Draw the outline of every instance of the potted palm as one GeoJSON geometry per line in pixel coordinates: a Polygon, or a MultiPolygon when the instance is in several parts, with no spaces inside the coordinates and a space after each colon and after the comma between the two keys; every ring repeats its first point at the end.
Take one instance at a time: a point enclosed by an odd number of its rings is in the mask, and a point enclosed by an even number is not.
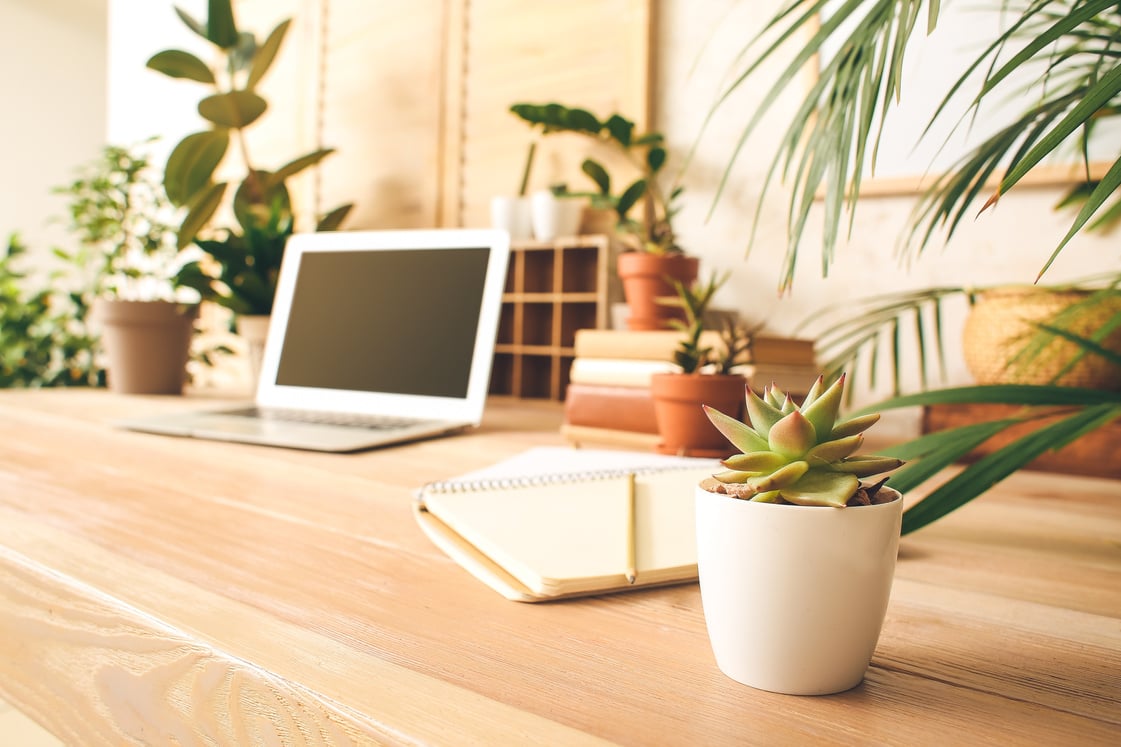
{"type": "MultiPolygon", "coordinates": [[[[175,10],[187,28],[212,46],[216,58],[212,67],[192,53],[173,48],[155,53],[146,66],[169,77],[202,84],[208,88],[197,109],[209,128],[187,135],[171,150],[164,174],[164,187],[173,204],[187,208],[177,234],[179,248],[195,243],[209,256],[194,275],[194,285],[204,298],[232,310],[241,327],[245,321],[255,331],[249,336],[250,360],[258,363],[287,239],[296,229],[296,214],[286,182],[324,160],[334,149],[322,148],[293,159],[272,171],[251,160],[245,131],[261,119],[269,106],[256,87],[270,68],[286,36],[291,20],[283,20],[263,40],[236,25],[231,0],[210,0],[208,18],[198,20],[179,8],[175,10]],[[237,185],[214,179],[225,161],[232,141],[237,144],[243,176],[237,185]],[[233,226],[218,227],[212,221],[222,207],[234,220],[233,226]]],[[[347,203],[317,218],[315,230],[334,230],[340,226],[352,206],[347,203]]]]}
{"type": "Polygon", "coordinates": [[[616,113],[602,120],[587,110],[554,103],[542,104],[518,103],[511,106],[511,112],[544,134],[563,132],[576,133],[607,145],[626,160],[638,176],[618,192],[608,171],[601,161],[586,157],[580,168],[595,184],[596,190],[590,193],[593,207],[608,209],[615,217],[615,232],[626,249],[618,256],[617,267],[630,313],[627,322],[629,329],[661,329],[668,327],[668,319],[684,319],[679,309],[658,300],[675,297],[674,281],[690,286],[697,278],[699,259],[686,254],[677,241],[673,221],[683,189],[680,185],[664,186],[662,173],[667,159],[664,137],[660,132],[640,133],[634,122],[616,113]],[[642,212],[637,218],[632,211],[642,212]]]}
{"type": "MultiPolygon", "coordinates": [[[[1070,226],[1040,270],[1041,277],[1066,245],[1085,228],[1108,224],[1121,212],[1115,196],[1121,183],[1121,157],[1099,178],[1091,178],[1088,141],[1117,110],[1121,71],[1115,51],[1121,28],[1115,3],[1091,1],[989,4],[989,12],[1001,14],[1002,28],[944,94],[933,120],[948,116],[963,95],[962,122],[984,117],[995,133],[968,150],[953,168],[934,178],[918,200],[902,250],[922,250],[940,232],[950,239],[975,202],[986,209],[1003,199],[1052,154],[1074,146],[1085,162],[1086,181],[1074,189],[1080,207],[1070,226]],[[1025,103],[1024,110],[996,122],[983,104],[1012,94],[1025,103]]],[[[823,259],[827,265],[835,250],[842,218],[859,205],[862,179],[877,153],[879,123],[900,97],[909,39],[918,31],[937,35],[940,3],[911,0],[887,3],[834,3],[827,0],[798,0],[784,5],[740,54],[732,84],[720,97],[713,113],[739,88],[754,85],[778,55],[791,54],[749,116],[728,167],[760,124],[774,125],[768,114],[807,64],[816,64],[820,74],[797,106],[771,162],[771,175],[783,164],[791,165],[789,236],[780,286],[790,287],[804,228],[819,194],[824,194],[823,259]]],[[[1121,416],[1121,394],[1051,383],[981,385],[920,392],[877,404],[875,409],[941,404],[981,403],[1064,408],[1062,417],[988,455],[939,486],[904,515],[903,531],[916,530],[962,505],[1035,458],[1121,416]]],[[[895,448],[892,453],[922,461],[893,482],[900,490],[909,491],[992,436],[1024,421],[1013,417],[926,435],[895,448]]],[[[1073,343],[1085,353],[1119,365],[1121,355],[1101,344],[1104,335],[1121,326],[1121,310],[1107,317],[1093,336],[1041,321],[1039,330],[1073,343]]],[[[888,303],[899,311],[900,298],[888,303]]]]}
{"type": "Polygon", "coordinates": [[[814,695],[845,691],[862,681],[881,631],[891,590],[900,532],[902,495],[881,482],[867,483],[860,480],[898,468],[900,459],[858,455],[864,433],[880,416],[870,415],[838,422],[844,375],[827,388],[819,377],[799,406],[775,387],[768,388],[761,397],[748,389],[746,403],[750,424],[709,407],[704,408],[713,425],[740,452],[722,461],[726,469],[696,487],[696,523],[699,577],[703,611],[717,665],[729,677],[756,688],[787,694],[814,695]]]}
{"type": "Polygon", "coordinates": [[[106,145],[99,159],[86,165],[72,182],[54,191],[68,198],[69,227],[79,241],[73,252],[56,248],[56,254],[83,273],[78,293],[81,308],[90,308],[91,320],[98,328],[107,358],[107,386],[117,392],[173,394],[182,393],[198,307],[198,294],[190,289],[197,279],[197,268],[176,245],[174,224],[175,212],[146,156],[133,148],[106,145]]]}
{"type": "Polygon", "coordinates": [[[698,283],[690,287],[676,282],[676,290],[686,321],[672,319],[669,324],[685,334],[674,353],[674,362],[681,372],[653,374],[650,384],[656,419],[661,440],[657,447],[660,452],[680,455],[720,457],[726,455],[726,443],[720,433],[713,429],[701,406],[708,405],[737,417],[741,414],[746,378],[732,369],[750,344],[750,337],[732,321],[727,321],[721,335],[722,349],[702,346],[702,336],[706,328],[706,313],[714,295],[728,277],[718,278],[714,272],[707,283],[698,283]]]}

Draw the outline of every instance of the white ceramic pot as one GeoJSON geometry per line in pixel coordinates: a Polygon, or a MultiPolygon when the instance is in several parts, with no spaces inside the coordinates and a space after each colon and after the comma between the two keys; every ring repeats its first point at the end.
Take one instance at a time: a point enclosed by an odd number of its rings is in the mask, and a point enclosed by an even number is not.
{"type": "Polygon", "coordinates": [[[271,315],[239,315],[236,320],[237,333],[245,341],[246,353],[249,364],[250,386],[255,391],[257,386],[262,365],[264,350],[268,335],[271,315]]]}
{"type": "Polygon", "coordinates": [[[522,196],[496,196],[491,199],[490,210],[492,227],[504,229],[510,234],[511,240],[524,240],[533,238],[532,215],[530,198],[522,196]]]}
{"type": "Polygon", "coordinates": [[[732,679],[759,689],[788,694],[815,695],[845,691],[861,683],[876,646],[888,604],[897,554],[903,502],[898,492],[890,503],[841,509],[750,502],[696,488],[696,523],[699,573],[703,610],[717,666],[732,679]]]}
{"type": "Polygon", "coordinates": [[[573,197],[558,197],[548,190],[535,192],[531,197],[531,215],[533,235],[537,240],[548,241],[558,238],[577,235],[580,229],[584,205],[584,199],[573,197]]]}

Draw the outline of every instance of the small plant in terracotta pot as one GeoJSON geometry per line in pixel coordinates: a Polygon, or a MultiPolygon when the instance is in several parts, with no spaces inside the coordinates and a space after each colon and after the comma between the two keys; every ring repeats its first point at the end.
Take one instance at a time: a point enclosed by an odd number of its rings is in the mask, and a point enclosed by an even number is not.
{"type": "Polygon", "coordinates": [[[704,409],[713,424],[740,453],[723,460],[726,470],[702,481],[695,492],[699,576],[704,613],[717,665],[732,679],[764,690],[803,695],[834,693],[854,687],[863,679],[879,637],[890,595],[900,532],[903,496],[880,482],[866,483],[861,479],[891,471],[903,463],[895,458],[858,455],[864,432],[879,419],[878,413],[837,422],[845,379],[843,375],[828,388],[819,377],[800,406],[773,386],[760,397],[748,388],[745,403],[751,425],[709,406],[704,409]]]}
{"type": "Polygon", "coordinates": [[[74,250],[55,249],[55,254],[82,272],[78,290],[72,296],[78,303],[80,315],[88,314],[100,335],[100,344],[107,358],[107,380],[110,390],[127,393],[180,394],[187,377],[186,367],[199,309],[197,292],[191,290],[198,275],[197,266],[177,247],[173,223],[176,213],[165,194],[157,173],[140,147],[104,146],[99,158],[83,166],[74,180],[54,191],[67,199],[68,227],[78,242],[74,250]]]}
{"type": "Polygon", "coordinates": [[[727,445],[721,433],[712,427],[701,406],[706,404],[738,415],[743,405],[746,378],[732,370],[738,359],[750,344],[750,335],[729,321],[722,334],[721,350],[701,346],[702,336],[706,328],[705,314],[716,292],[728,276],[720,278],[714,273],[706,283],[699,283],[690,287],[676,282],[678,298],[686,321],[670,320],[671,327],[686,333],[674,353],[674,361],[682,371],[651,376],[651,389],[661,440],[657,450],[666,453],[697,456],[726,456],[727,445]]]}

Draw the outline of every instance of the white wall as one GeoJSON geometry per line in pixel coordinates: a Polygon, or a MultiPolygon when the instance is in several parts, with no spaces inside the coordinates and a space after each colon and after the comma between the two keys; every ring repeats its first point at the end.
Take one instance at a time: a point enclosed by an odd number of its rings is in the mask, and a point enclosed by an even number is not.
{"type": "Polygon", "coordinates": [[[72,180],[77,165],[96,158],[106,136],[106,11],[108,0],[0,0],[0,121],[0,176],[4,184],[0,201],[0,241],[6,242],[9,234],[17,230],[32,249],[45,255],[48,246],[67,241],[63,227],[48,225],[50,216],[62,216],[66,204],[57,196],[51,195],[49,190],[72,180]]]}

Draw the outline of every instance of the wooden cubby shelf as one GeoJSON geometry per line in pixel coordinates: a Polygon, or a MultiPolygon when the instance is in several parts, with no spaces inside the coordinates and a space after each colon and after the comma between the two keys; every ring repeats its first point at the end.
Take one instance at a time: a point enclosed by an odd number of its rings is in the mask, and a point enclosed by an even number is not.
{"type": "Polygon", "coordinates": [[[608,270],[611,242],[607,235],[585,235],[546,241],[519,241],[512,244],[490,387],[490,394],[527,398],[562,400],[567,387],[576,330],[586,328],[604,328],[608,326],[608,270]]]}

